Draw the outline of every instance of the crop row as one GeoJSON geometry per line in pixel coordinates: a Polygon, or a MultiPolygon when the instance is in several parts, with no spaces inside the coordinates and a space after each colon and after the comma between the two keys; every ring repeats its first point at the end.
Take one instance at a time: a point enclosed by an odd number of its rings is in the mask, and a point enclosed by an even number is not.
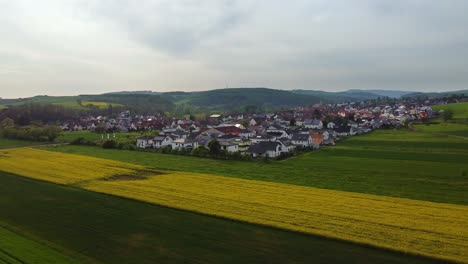
{"type": "Polygon", "coordinates": [[[6,158],[0,157],[1,170],[4,170],[4,164],[8,164],[8,172],[35,178],[67,184],[71,183],[82,188],[99,192],[116,195],[195,212],[291,230],[416,254],[456,261],[468,262],[468,206],[439,203],[329,190],[276,183],[240,179],[203,174],[171,172],[161,175],[150,176],[143,180],[120,180],[116,181],[102,180],[102,176],[108,176],[113,173],[120,174],[124,171],[131,172],[142,168],[130,164],[68,154],[52,153],[36,150],[34,154],[29,150],[15,150],[9,152],[6,158]],[[52,166],[44,168],[38,160],[54,163],[51,160],[60,158],[59,170],[52,166]],[[75,171],[77,166],[87,169],[75,171]],[[100,168],[92,172],[92,166],[100,168]],[[52,177],[48,175],[60,175],[60,177],[52,177]],[[23,155],[28,157],[22,160],[23,155]]]}

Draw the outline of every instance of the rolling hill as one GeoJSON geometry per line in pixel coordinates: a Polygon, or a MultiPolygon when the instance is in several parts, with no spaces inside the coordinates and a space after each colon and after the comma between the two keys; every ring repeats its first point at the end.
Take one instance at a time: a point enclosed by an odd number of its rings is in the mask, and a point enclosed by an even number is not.
{"type": "Polygon", "coordinates": [[[167,99],[177,104],[185,104],[208,109],[230,110],[228,109],[239,109],[243,106],[252,105],[258,106],[266,110],[273,109],[277,109],[283,107],[305,106],[321,102],[322,98],[312,95],[301,95],[288,91],[263,88],[233,88],[229,89],[221,89],[199,92],[175,92],[163,93],[162,97],[167,99]]]}

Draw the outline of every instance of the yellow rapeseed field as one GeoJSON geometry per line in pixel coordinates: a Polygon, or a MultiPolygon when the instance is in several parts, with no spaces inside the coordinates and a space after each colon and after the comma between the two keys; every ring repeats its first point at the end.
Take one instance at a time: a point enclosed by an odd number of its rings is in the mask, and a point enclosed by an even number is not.
{"type": "Polygon", "coordinates": [[[73,184],[82,188],[99,192],[116,195],[186,210],[259,224],[350,241],[416,254],[468,263],[468,206],[438,203],[304,187],[292,185],[223,177],[213,175],[171,172],[148,175],[146,180],[102,180],[113,175],[134,174],[146,168],[131,164],[75,155],[27,149],[0,151],[0,170],[34,178],[65,184],[73,184]]]}

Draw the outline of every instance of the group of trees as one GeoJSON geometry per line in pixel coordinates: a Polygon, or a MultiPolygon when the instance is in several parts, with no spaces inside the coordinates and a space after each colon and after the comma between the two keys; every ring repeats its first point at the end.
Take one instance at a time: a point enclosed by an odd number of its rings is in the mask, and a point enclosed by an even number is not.
{"type": "Polygon", "coordinates": [[[15,139],[19,139],[37,141],[53,141],[59,136],[62,131],[60,128],[61,127],[44,125],[37,124],[25,126],[15,126],[14,120],[10,118],[4,118],[0,123],[0,136],[6,138],[15,139]]]}

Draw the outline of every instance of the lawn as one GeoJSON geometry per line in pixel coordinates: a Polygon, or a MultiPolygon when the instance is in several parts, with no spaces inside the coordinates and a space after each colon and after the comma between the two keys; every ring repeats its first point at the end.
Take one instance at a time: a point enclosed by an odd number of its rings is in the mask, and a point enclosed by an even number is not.
{"type": "Polygon", "coordinates": [[[467,137],[468,139],[468,123],[453,123],[447,122],[449,123],[427,124],[420,124],[413,126],[417,129],[425,132],[440,133],[457,136],[467,137]]]}
{"type": "Polygon", "coordinates": [[[90,132],[92,131],[64,131],[56,140],[57,142],[64,143],[69,143],[78,138],[83,138],[89,141],[99,141],[107,139],[107,135],[109,135],[109,139],[114,139],[119,142],[123,142],[134,143],[136,142],[136,138],[140,137],[144,135],[155,135],[155,132],[143,132],[145,133],[137,132],[126,132],[128,133],[119,132],[115,133],[115,139],[112,133],[103,133],[105,134],[90,132]]]}
{"type": "Polygon", "coordinates": [[[448,136],[404,130],[379,130],[363,136],[357,136],[338,142],[338,146],[325,148],[283,161],[253,162],[217,160],[192,157],[133,151],[107,150],[101,148],[80,146],[67,146],[49,147],[48,150],[87,155],[139,164],[160,169],[214,174],[233,177],[268,181],[363,193],[458,204],[468,204],[468,141],[448,136]]]}
{"type": "Polygon", "coordinates": [[[11,225],[0,222],[0,263],[14,264],[31,263],[80,263],[79,261],[61,253],[60,250],[67,251],[55,245],[51,247],[49,242],[30,238],[23,235],[14,230],[11,225]]]}
{"type": "MultiPolygon", "coordinates": [[[[436,261],[403,254],[290,232],[172,209],[126,199],[38,181],[12,175],[0,172],[0,220],[15,229],[17,233],[24,233],[61,246],[67,256],[82,260],[84,255],[89,258],[84,262],[93,263],[254,263],[430,263],[436,261]]],[[[32,249],[28,244],[19,243],[14,245],[17,252],[32,249]]],[[[6,236],[0,236],[0,249],[5,250],[1,241],[6,241],[6,236]]]]}
{"type": "Polygon", "coordinates": [[[46,144],[49,142],[45,142],[29,141],[25,140],[9,139],[0,137],[0,148],[20,147],[28,146],[32,146],[46,144]]]}
{"type": "Polygon", "coordinates": [[[468,118],[468,102],[463,102],[459,103],[455,103],[447,104],[436,105],[432,106],[432,109],[439,111],[442,110],[446,110],[450,109],[454,114],[453,118],[458,119],[464,119],[468,118]]]}

